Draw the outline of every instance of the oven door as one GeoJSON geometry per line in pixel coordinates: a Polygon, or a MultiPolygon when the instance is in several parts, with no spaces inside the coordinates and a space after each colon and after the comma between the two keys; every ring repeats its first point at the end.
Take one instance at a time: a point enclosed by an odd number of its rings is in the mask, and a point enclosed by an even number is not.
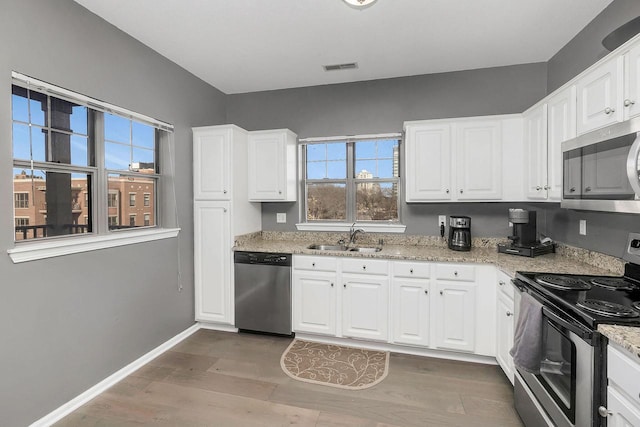
{"type": "Polygon", "coordinates": [[[594,371],[596,356],[596,350],[591,343],[594,334],[584,326],[565,320],[544,306],[543,311],[542,342],[542,360],[539,374],[533,374],[517,369],[520,375],[535,398],[556,427],[593,426],[600,420],[594,419],[594,409],[595,391],[599,390],[594,371]]]}

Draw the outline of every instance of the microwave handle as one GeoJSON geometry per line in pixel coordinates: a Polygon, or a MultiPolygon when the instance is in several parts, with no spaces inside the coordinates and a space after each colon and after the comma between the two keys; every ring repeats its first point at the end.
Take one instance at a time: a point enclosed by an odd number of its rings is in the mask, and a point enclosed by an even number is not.
{"type": "Polygon", "coordinates": [[[640,199],[639,163],[640,149],[640,133],[639,133],[631,147],[627,159],[627,176],[631,186],[636,195],[636,199],[640,199]]]}

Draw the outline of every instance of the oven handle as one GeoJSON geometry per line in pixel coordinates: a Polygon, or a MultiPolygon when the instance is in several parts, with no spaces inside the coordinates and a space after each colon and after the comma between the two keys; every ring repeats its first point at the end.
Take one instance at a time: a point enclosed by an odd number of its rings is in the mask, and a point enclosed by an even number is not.
{"type": "Polygon", "coordinates": [[[593,332],[587,328],[583,326],[576,323],[570,322],[562,318],[546,307],[544,305],[542,311],[544,316],[545,316],[557,324],[568,330],[576,335],[588,343],[592,343],[593,337],[593,332]]]}

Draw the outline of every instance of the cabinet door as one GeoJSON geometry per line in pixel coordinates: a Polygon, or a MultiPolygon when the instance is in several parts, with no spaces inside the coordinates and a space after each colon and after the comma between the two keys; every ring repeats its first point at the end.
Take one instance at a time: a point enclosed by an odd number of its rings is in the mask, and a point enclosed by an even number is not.
{"type": "Polygon", "coordinates": [[[456,133],[455,143],[456,147],[456,196],[458,200],[499,200],[502,195],[502,164],[501,141],[501,123],[497,121],[480,121],[476,122],[465,122],[454,125],[456,133]]]}
{"type": "Polygon", "coordinates": [[[607,427],[640,427],[640,409],[631,403],[625,398],[615,389],[610,386],[607,389],[607,409],[611,412],[607,419],[607,427]]]}
{"type": "Polygon", "coordinates": [[[562,155],[561,146],[562,142],[576,137],[576,89],[574,85],[548,99],[548,130],[547,134],[548,138],[547,151],[547,174],[548,200],[560,200],[562,193],[562,163],[563,159],[562,155]]]}
{"type": "Polygon", "coordinates": [[[231,233],[229,203],[225,202],[204,201],[194,203],[194,254],[195,308],[196,320],[233,324],[232,301],[233,292],[231,271],[232,267],[231,254],[232,242],[231,233]]]}
{"type": "MultiPolygon", "coordinates": [[[[513,359],[509,352],[513,346],[514,336],[514,305],[513,300],[509,298],[504,294],[500,293],[497,300],[497,328],[496,341],[497,345],[496,354],[496,359],[506,375],[513,384],[515,368],[513,363],[513,359]]],[[[511,286],[510,283],[504,286],[511,286]]]]}
{"type": "Polygon", "coordinates": [[[525,152],[523,168],[525,177],[525,196],[529,199],[533,199],[546,200],[547,194],[547,105],[543,104],[524,113],[523,117],[524,121],[524,150],[525,152]]]}
{"type": "Polygon", "coordinates": [[[432,298],[433,304],[435,331],[435,347],[443,349],[471,352],[475,351],[475,284],[471,283],[443,282],[437,282],[436,287],[437,294],[432,298]]]}
{"type": "Polygon", "coordinates": [[[419,346],[428,346],[429,342],[429,319],[430,315],[429,298],[429,279],[394,278],[392,283],[393,319],[393,340],[395,343],[419,346]]]}
{"type": "Polygon", "coordinates": [[[295,169],[296,165],[295,143],[296,139],[294,134],[287,130],[276,130],[274,131],[263,131],[251,132],[249,136],[248,163],[249,181],[249,201],[296,201],[295,169]]]}
{"type": "Polygon", "coordinates": [[[232,131],[228,128],[211,130],[194,130],[193,152],[194,170],[194,198],[197,200],[230,200],[230,175],[231,153],[231,139],[232,131]]]}
{"type": "Polygon", "coordinates": [[[627,119],[634,117],[640,114],[640,44],[630,50],[627,55],[625,79],[625,95],[623,103],[624,111],[624,118],[627,119]]]}
{"type": "Polygon", "coordinates": [[[305,332],[336,336],[336,274],[328,272],[317,272],[301,270],[294,270],[293,279],[293,327],[295,332],[305,332]]]}
{"type": "Polygon", "coordinates": [[[623,63],[623,57],[615,57],[599,66],[578,80],[577,85],[577,133],[581,134],[622,120],[622,105],[623,63]]]}
{"type": "Polygon", "coordinates": [[[386,341],[388,337],[388,284],[389,280],[387,276],[343,274],[343,284],[342,315],[343,335],[347,337],[362,338],[381,341],[386,341]]]}
{"type": "Polygon", "coordinates": [[[449,124],[425,124],[423,125],[412,125],[406,126],[405,158],[406,162],[406,202],[412,202],[443,200],[451,200],[451,137],[449,124]]]}

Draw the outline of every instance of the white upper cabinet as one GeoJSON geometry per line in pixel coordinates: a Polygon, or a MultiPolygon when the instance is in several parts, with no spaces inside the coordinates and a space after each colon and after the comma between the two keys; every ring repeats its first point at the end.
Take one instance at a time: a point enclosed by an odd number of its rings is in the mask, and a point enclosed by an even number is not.
{"type": "Polygon", "coordinates": [[[596,67],[577,80],[577,133],[582,134],[601,127],[623,120],[622,98],[624,57],[620,56],[615,56],[596,67]]]}
{"type": "Polygon", "coordinates": [[[232,184],[231,171],[234,166],[233,162],[245,162],[246,158],[232,155],[231,145],[232,141],[246,140],[247,132],[233,125],[193,128],[194,189],[194,200],[231,200],[232,184]]]}
{"type": "Polygon", "coordinates": [[[563,162],[561,147],[562,142],[576,137],[576,87],[572,85],[550,97],[547,102],[548,117],[547,124],[547,188],[549,200],[560,201],[562,193],[562,160],[563,162]]]}
{"type": "Polygon", "coordinates": [[[450,173],[452,144],[450,124],[446,123],[431,124],[426,122],[405,125],[406,135],[405,154],[406,172],[405,176],[406,186],[406,202],[427,201],[436,201],[451,200],[452,196],[451,189],[451,171],[450,173]]]}
{"type": "Polygon", "coordinates": [[[297,135],[286,128],[277,130],[255,131],[249,133],[248,160],[249,200],[255,202],[275,202],[279,201],[286,202],[296,201],[297,189],[296,157],[297,149],[297,135]]]}
{"type": "Polygon", "coordinates": [[[499,200],[502,195],[502,179],[501,124],[499,120],[482,120],[478,121],[455,123],[456,139],[456,163],[457,169],[456,178],[456,195],[458,200],[499,200]]]}
{"type": "Polygon", "coordinates": [[[547,197],[547,105],[543,103],[523,113],[524,141],[524,161],[523,165],[525,186],[525,196],[529,199],[536,199],[545,200],[547,197]]]}
{"type": "Polygon", "coordinates": [[[503,196],[503,151],[503,126],[508,122],[509,135],[516,135],[516,140],[508,143],[521,146],[520,119],[514,121],[509,115],[495,117],[479,117],[471,119],[454,119],[406,122],[404,127],[406,135],[405,141],[406,183],[406,202],[467,201],[502,200],[503,196]],[[518,128],[518,132],[511,132],[514,127],[518,128]]]}
{"type": "Polygon", "coordinates": [[[627,119],[634,117],[640,114],[640,46],[637,46],[630,49],[626,56],[625,67],[625,87],[623,104],[624,112],[624,118],[627,119]]]}

